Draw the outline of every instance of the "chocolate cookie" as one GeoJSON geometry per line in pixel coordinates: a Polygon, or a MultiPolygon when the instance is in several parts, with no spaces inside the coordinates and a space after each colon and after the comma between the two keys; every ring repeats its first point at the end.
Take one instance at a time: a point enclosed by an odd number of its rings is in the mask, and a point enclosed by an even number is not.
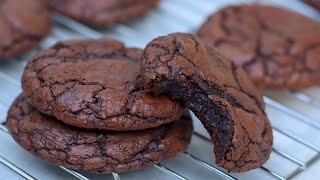
{"type": "Polygon", "coordinates": [[[22,80],[22,86],[24,91],[30,98],[32,105],[45,114],[53,116],[67,124],[85,128],[93,128],[119,131],[144,129],[161,125],[177,119],[181,116],[184,110],[183,106],[177,102],[172,100],[166,96],[155,97],[142,87],[140,75],[140,61],[142,50],[135,48],[126,48],[121,42],[110,39],[97,39],[95,40],[85,40],[61,42],[48,49],[42,51],[27,64],[22,80]]]}
{"type": "Polygon", "coordinates": [[[50,31],[52,24],[50,16],[43,3],[42,3],[37,0],[2,0],[0,3],[0,59],[16,56],[20,55],[26,51],[36,46],[41,39],[50,31]]]}
{"type": "Polygon", "coordinates": [[[192,123],[191,119],[185,116],[174,122],[155,128],[138,131],[117,132],[111,131],[101,131],[82,129],[77,128],[66,125],[49,116],[42,114],[28,104],[26,96],[21,95],[15,101],[9,111],[7,121],[8,128],[14,139],[25,149],[40,158],[62,166],[76,170],[83,170],[95,173],[100,173],[125,172],[129,170],[135,170],[156,164],[161,161],[168,158],[173,158],[186,150],[191,138],[192,132],[192,123]]]}
{"type": "Polygon", "coordinates": [[[96,26],[100,26],[112,24],[117,23],[125,23],[129,21],[145,14],[150,10],[154,8],[159,4],[159,0],[147,0],[149,1],[141,0],[94,0],[96,1],[88,0],[63,0],[65,1],[57,0],[46,0],[49,6],[58,11],[70,17],[83,22],[90,25],[96,26]]]}
{"type": "Polygon", "coordinates": [[[282,89],[286,89],[295,90],[309,87],[320,83],[320,24],[317,22],[295,12],[266,5],[253,4],[251,5],[242,5],[226,7],[213,14],[201,28],[198,33],[201,39],[217,47],[225,55],[230,58],[238,65],[242,66],[248,73],[257,86],[261,88],[282,89]]]}
{"type": "Polygon", "coordinates": [[[320,9],[320,0],[305,0],[303,1],[314,7],[318,9],[319,11],[320,9]]]}
{"type": "Polygon", "coordinates": [[[176,33],[157,38],[148,44],[144,51],[141,63],[141,75],[144,86],[153,90],[155,94],[165,93],[176,99],[181,100],[187,107],[191,109],[202,122],[212,139],[217,164],[232,172],[242,172],[259,167],[268,159],[272,149],[272,130],[269,122],[264,110],[265,106],[261,96],[259,92],[248,78],[246,74],[241,67],[237,67],[230,61],[221,56],[214,48],[200,41],[197,37],[187,34],[176,33]]]}

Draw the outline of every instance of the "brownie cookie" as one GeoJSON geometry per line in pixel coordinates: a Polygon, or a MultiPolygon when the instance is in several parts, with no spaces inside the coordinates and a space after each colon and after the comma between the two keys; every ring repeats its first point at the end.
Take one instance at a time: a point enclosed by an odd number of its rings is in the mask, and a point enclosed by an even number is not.
{"type": "Polygon", "coordinates": [[[158,126],[162,124],[170,122],[177,119],[182,115],[184,108],[182,105],[166,96],[155,97],[149,92],[143,88],[140,76],[140,62],[142,50],[135,48],[126,48],[121,42],[110,39],[96,39],[94,40],[85,40],[61,42],[48,49],[42,51],[27,64],[22,80],[22,86],[24,91],[30,98],[32,105],[44,114],[51,115],[64,122],[70,125],[86,128],[93,128],[119,131],[144,129],[158,126]]]}
{"type": "Polygon", "coordinates": [[[214,48],[202,42],[196,37],[192,35],[179,33],[175,33],[167,36],[159,37],[148,44],[144,51],[141,63],[141,74],[143,83],[146,88],[152,89],[155,94],[165,93],[176,99],[181,100],[187,107],[191,109],[202,122],[212,139],[217,164],[232,172],[242,172],[259,167],[268,159],[272,149],[272,130],[269,122],[264,110],[265,106],[261,96],[259,92],[248,78],[246,74],[241,67],[237,67],[230,61],[221,56],[214,48]]]}
{"type": "Polygon", "coordinates": [[[320,9],[320,0],[305,0],[303,1],[314,7],[318,9],[319,11],[320,9]]]}
{"type": "Polygon", "coordinates": [[[320,83],[320,24],[317,22],[295,12],[266,5],[253,4],[251,5],[242,5],[226,7],[213,14],[201,28],[198,33],[199,37],[203,40],[217,47],[225,55],[231,59],[238,65],[242,66],[248,73],[251,78],[259,88],[284,89],[296,90],[309,87],[320,83]]]}
{"type": "Polygon", "coordinates": [[[25,149],[40,158],[65,167],[76,170],[83,170],[95,173],[100,173],[125,172],[129,170],[136,170],[156,164],[165,159],[169,158],[173,158],[186,150],[191,138],[192,132],[192,123],[191,119],[185,116],[174,122],[155,128],[145,130],[137,131],[118,132],[112,131],[101,131],[82,129],[77,128],[66,125],[58,121],[53,117],[42,114],[30,105],[27,101],[26,96],[20,95],[15,101],[9,111],[7,121],[8,128],[14,139],[25,149]]]}
{"type": "Polygon", "coordinates": [[[70,17],[83,22],[90,25],[96,26],[100,26],[112,24],[117,23],[125,23],[129,21],[145,14],[150,10],[154,8],[159,4],[159,0],[147,0],[149,1],[141,0],[94,0],[96,1],[88,0],[63,0],[65,1],[57,0],[46,0],[49,6],[58,11],[70,17]]]}
{"type": "Polygon", "coordinates": [[[51,18],[43,3],[42,3],[37,0],[2,0],[0,3],[0,59],[21,55],[21,54],[34,47],[35,47],[42,38],[49,33],[52,25],[51,18]]]}

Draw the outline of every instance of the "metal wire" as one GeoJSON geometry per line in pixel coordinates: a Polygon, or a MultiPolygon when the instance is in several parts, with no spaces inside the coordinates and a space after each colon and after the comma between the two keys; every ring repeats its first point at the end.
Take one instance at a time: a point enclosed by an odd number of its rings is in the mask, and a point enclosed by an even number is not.
{"type": "Polygon", "coordinates": [[[118,173],[114,173],[114,171],[112,174],[115,180],[120,180],[120,175],[118,173]]]}
{"type": "Polygon", "coordinates": [[[320,130],[320,123],[319,123],[304,115],[282,104],[266,96],[263,97],[265,103],[270,106],[275,108],[291,116],[303,121],[308,124],[320,130]]]}
{"type": "Polygon", "coordinates": [[[20,86],[19,82],[18,82],[6,74],[1,72],[0,70],[0,77],[15,85],[18,86],[20,86]]]}
{"type": "Polygon", "coordinates": [[[3,132],[4,131],[8,133],[8,129],[2,124],[0,124],[0,128],[3,132]]]}
{"type": "Polygon", "coordinates": [[[65,168],[66,167],[59,166],[59,167],[75,177],[81,180],[88,180],[90,179],[81,174],[73,170],[65,168]]]}
{"type": "Polygon", "coordinates": [[[289,179],[293,177],[304,170],[304,169],[300,167],[298,168],[285,177],[285,179],[289,179]]]}
{"type": "Polygon", "coordinates": [[[283,177],[280,175],[270,170],[263,166],[261,167],[260,168],[260,169],[270,174],[278,179],[283,180],[285,180],[285,177],[283,177]]]}
{"type": "Polygon", "coordinates": [[[232,180],[236,180],[236,178],[225,172],[209,164],[193,155],[187,152],[186,151],[183,155],[188,158],[204,167],[226,178],[227,179],[232,180]]]}
{"type": "Polygon", "coordinates": [[[311,149],[316,150],[314,151],[320,152],[320,148],[308,142],[307,142],[301,138],[295,135],[290,132],[283,130],[282,130],[278,128],[273,126],[272,128],[277,131],[284,135],[289,137],[294,140],[310,148],[311,149]]]}
{"type": "Polygon", "coordinates": [[[79,33],[88,36],[86,37],[95,38],[99,38],[104,36],[100,33],[78,22],[66,17],[61,15],[62,14],[56,13],[55,12],[54,17],[53,15],[55,21],[79,33]]]}
{"type": "Polygon", "coordinates": [[[293,92],[295,93],[291,93],[291,95],[303,102],[308,103],[314,106],[319,107],[320,107],[320,101],[317,97],[317,99],[315,99],[307,94],[300,92],[293,92]]]}
{"type": "Polygon", "coordinates": [[[173,171],[170,169],[160,164],[155,165],[153,166],[164,172],[177,178],[182,180],[186,180],[188,179],[183,176],[179,174],[174,171],[173,171]]]}
{"type": "Polygon", "coordinates": [[[30,180],[36,180],[36,178],[32,176],[15,165],[0,155],[0,163],[4,165],[19,175],[25,179],[30,180]]]}
{"type": "Polygon", "coordinates": [[[273,147],[273,151],[279,155],[299,165],[299,166],[304,168],[306,165],[305,163],[289,155],[278,150],[274,148],[273,147]]]}
{"type": "Polygon", "coordinates": [[[291,94],[291,95],[300,100],[307,103],[312,103],[311,100],[312,102],[312,98],[309,96],[301,92],[294,92],[292,93],[291,94]]]}

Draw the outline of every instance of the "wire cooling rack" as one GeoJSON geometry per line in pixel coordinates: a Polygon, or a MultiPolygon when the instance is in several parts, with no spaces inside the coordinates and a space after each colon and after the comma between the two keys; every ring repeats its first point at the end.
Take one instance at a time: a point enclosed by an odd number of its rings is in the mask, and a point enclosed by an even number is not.
{"type": "MultiPolygon", "coordinates": [[[[206,132],[198,120],[193,116],[195,126],[192,141],[187,152],[183,153],[173,160],[167,160],[146,169],[120,174],[114,173],[110,175],[96,175],[70,170],[63,167],[58,167],[36,158],[17,145],[8,133],[5,124],[6,113],[13,100],[21,91],[20,78],[27,60],[40,49],[46,48],[61,40],[72,39],[111,37],[124,41],[128,46],[143,47],[151,40],[157,36],[175,32],[195,32],[211,13],[224,6],[232,4],[255,2],[248,0],[163,0],[159,8],[150,13],[145,17],[125,25],[115,25],[108,28],[94,29],[59,14],[54,14],[55,26],[51,34],[34,50],[21,57],[0,62],[0,179],[79,179],[83,180],[92,179],[189,179],[320,179],[320,86],[298,92],[276,92],[268,91],[264,92],[264,100],[267,105],[266,110],[273,127],[274,137],[274,145],[270,160],[260,168],[244,173],[229,173],[215,165],[212,150],[213,146],[206,132]]],[[[297,0],[267,0],[259,2],[285,7],[299,12],[320,21],[320,13],[311,7],[297,0]]]]}

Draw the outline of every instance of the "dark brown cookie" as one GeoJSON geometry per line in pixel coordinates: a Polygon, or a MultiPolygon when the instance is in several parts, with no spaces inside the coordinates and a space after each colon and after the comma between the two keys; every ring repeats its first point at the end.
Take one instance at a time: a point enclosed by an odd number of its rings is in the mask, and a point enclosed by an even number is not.
{"type": "Polygon", "coordinates": [[[266,5],[253,4],[251,5],[242,5],[226,7],[213,14],[201,28],[198,33],[201,39],[217,47],[225,55],[230,58],[238,65],[242,66],[249,74],[252,79],[259,88],[284,89],[296,90],[315,85],[320,83],[320,27],[319,23],[295,12],[266,5]]]}
{"type": "Polygon", "coordinates": [[[85,128],[93,128],[119,131],[144,129],[161,125],[177,119],[181,116],[184,110],[183,106],[177,102],[172,100],[166,96],[155,97],[143,89],[140,76],[140,61],[142,50],[135,48],[126,48],[121,42],[110,39],[98,39],[94,40],[85,40],[61,42],[50,48],[42,51],[27,64],[22,80],[23,91],[30,97],[32,105],[45,114],[53,116],[67,124],[85,128]]]}
{"type": "Polygon", "coordinates": [[[303,1],[314,7],[318,9],[319,11],[320,9],[320,0],[305,0],[303,1]]]}
{"type": "Polygon", "coordinates": [[[221,56],[215,49],[200,41],[193,35],[178,33],[174,33],[167,36],[159,37],[148,44],[144,51],[141,66],[141,74],[143,83],[146,88],[150,88],[157,94],[166,93],[175,99],[181,100],[188,107],[192,110],[201,121],[210,135],[214,145],[214,150],[217,164],[232,172],[242,172],[259,167],[268,159],[272,149],[272,130],[269,122],[264,110],[264,103],[259,92],[248,78],[246,74],[241,67],[237,67],[230,61],[221,56]]]}
{"type": "Polygon", "coordinates": [[[36,46],[43,37],[48,34],[51,28],[52,24],[51,19],[48,12],[43,4],[37,0],[1,0],[0,3],[0,59],[16,56],[20,55],[26,51],[36,46]]]}
{"type": "Polygon", "coordinates": [[[160,0],[99,0],[91,1],[93,0],[63,0],[65,1],[57,0],[46,0],[49,6],[58,11],[70,17],[83,22],[90,25],[96,26],[100,26],[112,24],[117,23],[125,23],[129,21],[145,14],[150,10],[154,8],[158,5],[159,1],[160,0]]]}
{"type": "Polygon", "coordinates": [[[112,131],[103,131],[80,129],[66,125],[58,121],[53,117],[42,114],[38,111],[28,104],[26,97],[22,95],[17,98],[8,112],[7,124],[10,132],[15,140],[25,149],[40,158],[62,166],[76,170],[83,170],[95,173],[100,173],[125,172],[131,170],[136,170],[156,164],[161,161],[168,158],[173,158],[186,150],[191,138],[192,132],[192,123],[191,119],[185,116],[174,122],[155,128],[145,130],[137,131],[118,132],[112,131]]]}

